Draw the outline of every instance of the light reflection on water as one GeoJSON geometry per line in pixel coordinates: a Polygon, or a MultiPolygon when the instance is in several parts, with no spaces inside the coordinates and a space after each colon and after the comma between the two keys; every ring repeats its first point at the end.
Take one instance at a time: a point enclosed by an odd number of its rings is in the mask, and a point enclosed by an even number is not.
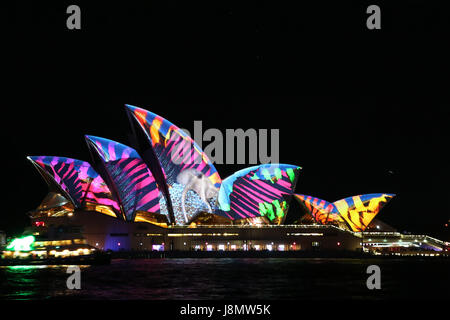
{"type": "MultiPolygon", "coordinates": [[[[26,265],[20,266],[0,266],[0,279],[1,287],[0,298],[7,299],[16,299],[20,300],[27,299],[43,299],[51,297],[53,294],[60,295],[67,291],[66,284],[66,280],[69,275],[66,272],[68,265],[40,265],[34,266],[26,265]]],[[[84,270],[90,266],[80,266],[80,270],[84,270]]]]}
{"type": "Polygon", "coordinates": [[[449,298],[445,295],[449,284],[449,261],[392,260],[328,259],[300,259],[296,258],[250,259],[220,258],[222,259],[158,259],[136,260],[114,260],[110,266],[81,266],[81,290],[68,290],[65,283],[69,276],[66,272],[68,266],[28,266],[0,267],[1,299],[318,299],[389,299],[413,297],[420,292],[428,292],[427,298],[449,298]],[[382,290],[376,291],[368,290],[365,283],[367,278],[366,267],[372,264],[378,264],[382,271],[382,290]]]}

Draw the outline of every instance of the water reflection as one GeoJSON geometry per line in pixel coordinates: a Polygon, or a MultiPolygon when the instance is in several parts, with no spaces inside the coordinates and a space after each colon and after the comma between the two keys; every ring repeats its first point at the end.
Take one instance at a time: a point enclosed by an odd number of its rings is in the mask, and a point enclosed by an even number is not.
{"type": "MultiPolygon", "coordinates": [[[[6,299],[16,299],[20,300],[27,299],[44,299],[59,295],[70,294],[65,283],[68,275],[66,272],[68,265],[43,265],[35,266],[26,265],[22,266],[4,266],[0,267],[1,292],[0,297],[6,299]]],[[[86,269],[90,266],[80,266],[80,268],[86,269]]]]}
{"type": "Polygon", "coordinates": [[[69,275],[66,271],[68,266],[26,266],[0,267],[0,275],[1,285],[0,298],[7,299],[309,299],[317,300],[330,299],[389,299],[413,297],[420,292],[428,292],[427,297],[443,298],[439,294],[446,291],[449,285],[448,276],[449,261],[425,261],[334,259],[277,259],[231,259],[159,259],[137,260],[114,260],[110,266],[81,266],[81,290],[67,290],[66,281],[69,275]],[[365,284],[367,278],[366,269],[369,264],[379,264],[382,271],[382,291],[369,291],[365,284]]]}

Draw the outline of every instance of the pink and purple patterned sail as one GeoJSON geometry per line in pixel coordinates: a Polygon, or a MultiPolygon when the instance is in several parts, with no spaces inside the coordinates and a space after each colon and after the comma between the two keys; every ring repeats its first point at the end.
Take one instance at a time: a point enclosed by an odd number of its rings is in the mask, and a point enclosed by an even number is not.
{"type": "Polygon", "coordinates": [[[220,210],[230,219],[243,219],[264,216],[271,222],[281,223],[285,218],[298,176],[301,168],[293,165],[277,164],[263,164],[238,171],[231,176],[223,180],[218,199],[220,210]]]}
{"type": "Polygon", "coordinates": [[[155,213],[160,213],[160,193],[156,182],[152,174],[137,152],[132,148],[117,142],[111,140],[93,136],[85,136],[91,151],[95,150],[96,154],[101,158],[105,171],[119,199],[119,203],[122,207],[126,220],[133,222],[137,211],[143,211],[155,213]]]}
{"type": "Polygon", "coordinates": [[[150,141],[163,170],[168,185],[171,186],[176,183],[178,175],[183,171],[187,169],[194,169],[204,174],[217,189],[220,187],[221,179],[217,171],[212,163],[207,156],[195,141],[174,124],[164,118],[144,109],[128,105],[126,105],[130,113],[139,123],[150,141]]]}
{"type": "Polygon", "coordinates": [[[39,170],[46,181],[55,183],[70,201],[78,208],[83,208],[86,202],[96,204],[109,206],[115,213],[118,218],[120,215],[120,209],[118,204],[112,195],[110,190],[105,182],[102,178],[93,168],[88,162],[65,157],[47,156],[31,156],[27,159],[32,162],[39,170]]]}

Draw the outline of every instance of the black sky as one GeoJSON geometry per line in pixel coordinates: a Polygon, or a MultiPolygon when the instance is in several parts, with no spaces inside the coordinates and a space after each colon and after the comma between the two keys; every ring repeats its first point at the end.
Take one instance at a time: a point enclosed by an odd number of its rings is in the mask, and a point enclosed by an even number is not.
{"type": "MultiPolygon", "coordinates": [[[[174,2],[160,3],[102,2],[90,3],[81,1],[82,31],[70,31],[65,28],[67,2],[42,4],[22,2],[6,10],[7,35],[5,50],[5,98],[2,110],[4,151],[6,190],[0,229],[17,233],[27,222],[25,213],[37,206],[46,193],[46,185],[26,160],[26,155],[56,155],[91,160],[82,135],[90,134],[128,143],[129,126],[124,109],[125,102],[145,108],[165,117],[181,127],[192,129],[194,120],[203,120],[203,128],[279,128],[281,141],[280,162],[300,165],[304,168],[296,191],[332,201],[356,194],[379,192],[394,193],[398,195],[378,216],[401,231],[426,232],[445,237],[443,225],[449,218],[448,155],[449,142],[448,57],[449,21],[442,9],[425,1],[401,1],[395,4],[382,3],[382,30],[368,31],[365,26],[367,4],[351,1],[345,4],[328,4],[324,2],[291,6],[262,1],[245,5],[231,2],[174,2]]],[[[217,169],[223,178],[244,166],[218,165],[217,169]]]]}

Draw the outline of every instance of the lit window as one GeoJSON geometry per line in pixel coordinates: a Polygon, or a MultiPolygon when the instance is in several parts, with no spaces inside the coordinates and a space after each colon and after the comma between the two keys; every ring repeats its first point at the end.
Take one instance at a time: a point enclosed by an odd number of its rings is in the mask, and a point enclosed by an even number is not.
{"type": "Polygon", "coordinates": [[[157,251],[161,251],[163,250],[163,246],[161,245],[156,244],[152,245],[152,250],[157,251]]]}
{"type": "Polygon", "coordinates": [[[266,249],[269,251],[272,251],[272,245],[270,244],[268,245],[266,245],[266,249]]]}

